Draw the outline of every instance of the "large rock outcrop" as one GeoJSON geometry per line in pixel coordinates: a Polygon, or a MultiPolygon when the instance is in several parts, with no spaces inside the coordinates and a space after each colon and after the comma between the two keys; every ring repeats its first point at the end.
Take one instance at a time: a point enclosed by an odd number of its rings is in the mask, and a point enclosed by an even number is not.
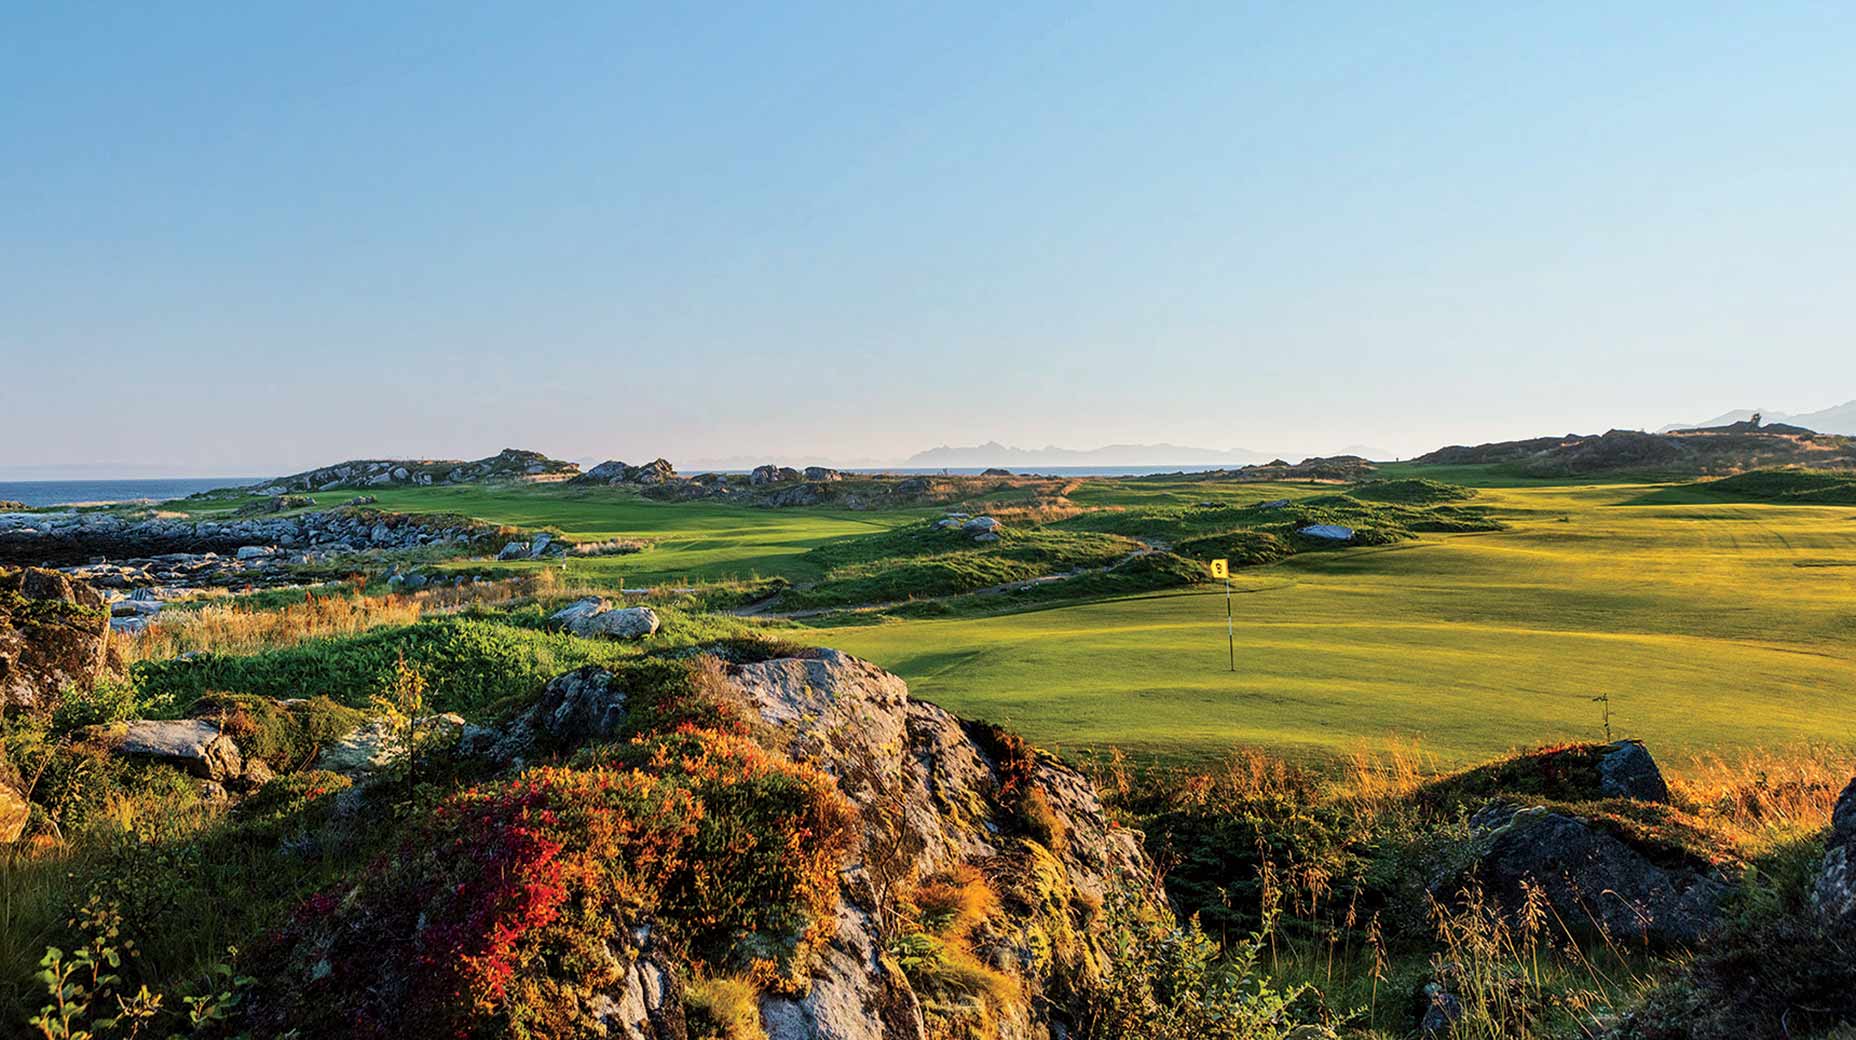
{"type": "MultiPolygon", "coordinates": [[[[1088,936],[1087,920],[1115,891],[1144,893],[1151,873],[1136,833],[1113,826],[1089,780],[1053,759],[998,739],[990,728],[963,722],[936,705],[910,700],[903,680],[871,664],[830,649],[806,655],[732,667],[728,678],[785,741],[785,752],[834,776],[865,822],[863,853],[847,866],[835,934],[804,998],[768,997],[761,1009],[770,1040],[909,1040],[928,1037],[922,1004],[904,976],[887,968],[878,915],[891,888],[968,865],[1010,880],[1001,895],[1014,908],[1008,929],[992,939],[1002,962],[1013,958],[1028,990],[1039,994],[1060,975],[1089,975],[1099,955],[1088,936]],[[1062,836],[1044,844],[1026,837],[1012,803],[1033,796],[1049,806],[1062,836]]],[[[997,1035],[1005,1038],[1061,1035],[1062,1008],[1032,999],[1015,1020],[997,1021],[997,1035]]]]}
{"type": "MultiPolygon", "coordinates": [[[[1118,899],[1157,907],[1159,898],[1138,832],[1115,826],[1090,782],[1079,773],[990,726],[962,721],[938,706],[912,700],[902,679],[858,658],[825,648],[770,660],[724,665],[717,679],[731,700],[749,709],[761,743],[829,775],[855,812],[862,834],[840,872],[840,897],[801,994],[773,989],[761,997],[759,1012],[768,1040],[922,1040],[952,1036],[983,1036],[996,1040],[1040,1040],[1067,1035],[1069,1008],[1099,980],[1103,957],[1092,928],[1105,903],[1118,899]],[[958,1018],[974,1010],[917,990],[894,956],[897,907],[914,887],[964,872],[988,879],[1004,909],[974,940],[974,954],[1004,975],[1023,998],[968,1022],[958,1018]]],[[[538,703],[500,729],[467,731],[463,748],[507,764],[560,755],[622,736],[636,699],[625,690],[626,675],[588,666],[553,679],[538,703]]],[[[612,1012],[613,1035],[651,1040],[682,1040],[663,997],[663,972],[650,962],[648,945],[628,957],[620,985],[600,999],[612,1012]]]]}
{"type": "Polygon", "coordinates": [[[55,707],[65,687],[93,684],[105,669],[110,617],[101,595],[85,583],[51,570],[29,568],[0,576],[0,711],[17,708],[48,710],[55,707]]]}
{"type": "Polygon", "coordinates": [[[1436,886],[1443,897],[1470,881],[1480,884],[1496,904],[1519,916],[1527,903],[1529,887],[1543,895],[1566,926],[1583,931],[1605,933],[1627,945],[1682,946],[1695,944],[1719,920],[1721,908],[1733,889],[1706,865],[1653,856],[1595,821],[1543,806],[1523,808],[1508,803],[1488,806],[1470,820],[1476,834],[1473,866],[1465,875],[1436,886]]]}

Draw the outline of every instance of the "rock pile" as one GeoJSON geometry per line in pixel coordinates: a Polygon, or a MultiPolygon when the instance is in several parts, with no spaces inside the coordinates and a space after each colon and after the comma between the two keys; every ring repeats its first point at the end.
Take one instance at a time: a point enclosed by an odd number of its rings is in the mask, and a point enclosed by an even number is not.
{"type": "Polygon", "coordinates": [[[971,517],[964,513],[949,513],[934,523],[935,529],[946,530],[957,529],[971,537],[973,541],[980,543],[998,542],[1004,527],[1003,523],[990,516],[971,517]]]}
{"type": "Polygon", "coordinates": [[[619,460],[610,460],[603,462],[571,480],[571,484],[635,485],[648,486],[664,484],[679,479],[675,469],[666,459],[660,458],[642,466],[633,466],[619,460]]]}
{"type": "Polygon", "coordinates": [[[85,576],[109,587],[136,587],[145,584],[171,584],[198,576],[193,572],[232,569],[222,557],[256,566],[310,554],[313,560],[346,553],[401,550],[429,546],[486,550],[507,536],[509,529],[460,516],[423,516],[354,508],[342,508],[287,516],[216,520],[160,517],[138,520],[107,513],[0,514],[0,563],[25,562],[48,565],[76,565],[99,559],[122,561],[133,571],[150,572],[145,578],[105,567],[85,576]]]}

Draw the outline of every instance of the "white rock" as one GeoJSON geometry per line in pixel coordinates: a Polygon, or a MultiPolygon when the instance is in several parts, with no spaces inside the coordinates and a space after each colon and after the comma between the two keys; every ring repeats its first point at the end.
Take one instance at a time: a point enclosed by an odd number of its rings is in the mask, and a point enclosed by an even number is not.
{"type": "Polygon", "coordinates": [[[581,636],[626,639],[644,638],[655,633],[661,623],[655,612],[649,607],[630,607],[601,611],[569,626],[569,631],[581,636]]]}
{"type": "Polygon", "coordinates": [[[604,597],[590,596],[577,601],[551,615],[549,621],[568,628],[575,622],[607,609],[608,605],[604,597]]]}
{"type": "Polygon", "coordinates": [[[217,781],[238,776],[243,770],[242,756],[231,738],[223,735],[216,723],[199,719],[137,720],[94,729],[90,734],[120,756],[152,760],[182,768],[198,778],[217,781]]]}

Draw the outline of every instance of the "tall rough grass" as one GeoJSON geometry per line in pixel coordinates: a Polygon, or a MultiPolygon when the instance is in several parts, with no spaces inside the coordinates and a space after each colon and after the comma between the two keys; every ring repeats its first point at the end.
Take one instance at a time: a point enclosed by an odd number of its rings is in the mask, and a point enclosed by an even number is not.
{"type": "Polygon", "coordinates": [[[553,567],[502,580],[435,587],[414,592],[364,596],[365,582],[358,580],[334,589],[306,590],[304,601],[260,608],[229,598],[192,609],[169,610],[139,635],[116,634],[112,640],[120,659],[127,663],[174,658],[189,652],[241,655],[288,647],[311,639],[359,634],[379,627],[408,625],[430,615],[452,614],[471,609],[506,608],[531,603],[548,603],[590,595],[615,595],[619,591],[608,586],[571,580],[553,567]]]}
{"type": "Polygon", "coordinates": [[[114,639],[124,661],[165,660],[190,652],[245,654],[289,646],[313,638],[357,634],[382,625],[403,625],[418,621],[428,602],[419,596],[369,597],[337,594],[321,596],[311,593],[304,602],[270,610],[251,610],[234,603],[218,603],[165,616],[137,636],[118,636],[114,639]]]}

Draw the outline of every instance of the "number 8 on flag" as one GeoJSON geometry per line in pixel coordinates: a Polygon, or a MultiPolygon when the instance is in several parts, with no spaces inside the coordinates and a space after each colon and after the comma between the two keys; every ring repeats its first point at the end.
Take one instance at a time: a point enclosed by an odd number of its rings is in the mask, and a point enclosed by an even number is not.
{"type": "Polygon", "coordinates": [[[1215,559],[1210,561],[1210,577],[1218,579],[1228,579],[1229,575],[1228,559],[1215,559]]]}

